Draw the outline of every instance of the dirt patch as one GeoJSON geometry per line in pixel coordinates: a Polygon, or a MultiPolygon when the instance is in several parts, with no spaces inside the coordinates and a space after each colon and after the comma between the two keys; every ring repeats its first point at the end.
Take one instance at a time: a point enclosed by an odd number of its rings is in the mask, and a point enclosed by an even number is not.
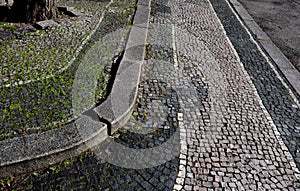
{"type": "Polygon", "coordinates": [[[292,63],[300,72],[300,0],[239,0],[239,1],[254,19],[257,23],[263,30],[271,39],[274,43],[292,63]]]}

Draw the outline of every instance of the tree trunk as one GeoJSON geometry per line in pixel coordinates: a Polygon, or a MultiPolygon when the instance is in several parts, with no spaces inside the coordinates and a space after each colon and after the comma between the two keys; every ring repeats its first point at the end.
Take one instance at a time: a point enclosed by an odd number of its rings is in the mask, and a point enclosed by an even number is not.
{"type": "Polygon", "coordinates": [[[45,20],[54,19],[58,17],[57,3],[56,1],[58,0],[14,0],[14,3],[12,8],[13,10],[14,15],[18,21],[23,22],[30,23],[34,23],[38,21],[45,20]]]}

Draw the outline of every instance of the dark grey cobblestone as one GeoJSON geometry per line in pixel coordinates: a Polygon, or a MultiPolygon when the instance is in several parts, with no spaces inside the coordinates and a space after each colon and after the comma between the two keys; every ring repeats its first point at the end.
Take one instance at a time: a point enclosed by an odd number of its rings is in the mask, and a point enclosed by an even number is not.
{"type": "Polygon", "coordinates": [[[126,143],[126,145],[135,142],[135,147],[140,148],[150,148],[155,147],[163,143],[173,135],[175,130],[178,126],[177,124],[176,113],[178,110],[179,104],[178,104],[176,92],[174,90],[166,88],[166,82],[161,82],[157,80],[150,80],[146,79],[141,81],[140,88],[140,97],[137,101],[137,106],[135,111],[133,112],[132,117],[135,120],[130,120],[124,128],[126,129],[126,133],[120,135],[119,139],[122,140],[122,144],[126,143]]]}
{"type": "Polygon", "coordinates": [[[251,40],[248,34],[232,12],[225,1],[221,1],[211,0],[212,3],[227,33],[229,38],[235,47],[239,56],[251,78],[251,79],[257,90],[259,95],[262,100],[265,107],[266,107],[279,131],[282,138],[285,144],[288,148],[294,158],[299,169],[300,165],[300,157],[299,153],[300,145],[300,134],[299,130],[300,124],[300,109],[299,109],[287,90],[282,83],[276,76],[276,75],[266,60],[261,54],[254,43],[251,40]]]}
{"type": "MultiPolygon", "coordinates": [[[[9,190],[111,190],[115,191],[120,190],[120,191],[127,190],[154,190],[158,191],[163,190],[171,190],[173,185],[173,181],[166,185],[166,181],[162,182],[159,178],[162,174],[155,175],[156,172],[161,172],[165,170],[170,171],[176,171],[176,160],[170,161],[168,165],[161,165],[154,168],[137,170],[127,169],[112,165],[103,161],[96,156],[92,151],[90,151],[76,158],[67,160],[58,165],[42,171],[29,175],[14,178],[9,187],[9,190]],[[151,179],[147,179],[150,175],[151,179]]],[[[2,184],[0,190],[5,190],[2,184]]]]}

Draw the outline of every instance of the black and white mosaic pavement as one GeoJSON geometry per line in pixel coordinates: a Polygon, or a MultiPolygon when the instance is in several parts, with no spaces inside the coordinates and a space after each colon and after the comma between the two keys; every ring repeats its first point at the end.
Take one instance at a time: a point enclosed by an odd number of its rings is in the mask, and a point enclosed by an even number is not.
{"type": "MultiPolygon", "coordinates": [[[[205,0],[153,0],[148,35],[147,55],[144,62],[136,107],[129,122],[111,137],[112,141],[131,149],[153,149],[158,148],[179,133],[179,138],[172,142],[172,146],[157,155],[167,156],[172,152],[172,159],[160,162],[153,156],[152,161],[141,160],[143,164],[153,164],[154,166],[137,169],[122,167],[101,159],[99,153],[104,151],[101,145],[86,153],[55,166],[42,173],[25,176],[14,181],[22,183],[15,187],[30,190],[71,190],[177,190],[299,190],[299,172],[293,157],[297,158],[297,131],[299,112],[289,93],[273,73],[266,60],[232,13],[225,1],[205,0]]],[[[129,153],[119,152],[120,159],[129,153]]],[[[108,141],[103,143],[107,146],[112,142],[108,141]]],[[[138,159],[131,162],[140,164],[138,159]]]]}

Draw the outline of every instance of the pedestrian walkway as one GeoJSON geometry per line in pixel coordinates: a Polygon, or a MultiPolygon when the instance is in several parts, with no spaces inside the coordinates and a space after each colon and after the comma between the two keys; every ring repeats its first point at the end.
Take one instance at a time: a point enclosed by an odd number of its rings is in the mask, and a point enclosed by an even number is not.
{"type": "MultiPolygon", "coordinates": [[[[299,125],[299,109],[294,100],[275,75],[270,75],[273,71],[267,68],[268,64],[262,54],[245,31],[239,31],[242,38],[236,39],[226,23],[228,18],[237,24],[230,27],[242,27],[235,17],[226,17],[219,8],[226,5],[226,2],[218,4],[218,0],[152,0],[151,5],[151,14],[147,39],[146,54],[141,75],[136,106],[130,119],[126,125],[97,147],[79,156],[45,171],[41,176],[30,175],[20,180],[19,188],[30,190],[57,190],[86,190],[90,189],[101,190],[219,190],[299,190],[299,171],[290,152],[293,148],[289,145],[285,145],[287,138],[281,132],[278,120],[293,121],[294,126],[299,125]],[[281,87],[280,94],[284,95],[284,102],[293,103],[280,108],[284,111],[289,110],[290,114],[281,114],[279,109],[274,112],[273,107],[277,105],[269,99],[277,85],[281,87]],[[250,46],[251,50],[244,48],[236,45],[250,46]],[[261,68],[252,69],[260,64],[261,68]]],[[[296,130],[291,137],[298,137],[296,130]]]]}
{"type": "Polygon", "coordinates": [[[165,69],[157,64],[158,71],[168,72],[174,76],[166,79],[175,90],[179,97],[182,119],[179,123],[181,139],[181,147],[179,171],[175,186],[175,190],[199,190],[209,188],[225,188],[241,190],[253,190],[294,188],[297,174],[297,170],[289,152],[282,142],[278,132],[268,112],[262,103],[248,73],[244,68],[243,64],[228,38],[209,1],[192,2],[168,1],[169,10],[156,7],[157,13],[153,18],[153,23],[160,25],[164,29],[169,20],[175,23],[169,25],[169,30],[173,30],[173,40],[167,32],[159,31],[151,35],[150,28],[150,37],[153,43],[163,43],[161,39],[165,40],[169,38],[169,41],[176,45],[173,49],[174,69],[165,69]]]}
{"type": "Polygon", "coordinates": [[[278,132],[267,110],[264,106],[249,75],[245,69],[233,46],[227,37],[224,29],[209,1],[202,1],[195,3],[183,3],[179,1],[175,1],[170,4],[172,12],[170,16],[178,27],[175,31],[179,70],[188,77],[186,81],[181,77],[178,84],[184,84],[187,90],[196,90],[194,94],[190,93],[186,97],[186,90],[182,89],[183,123],[179,126],[182,133],[181,141],[185,140],[186,144],[181,151],[179,173],[176,182],[175,189],[179,190],[183,187],[187,190],[198,190],[218,187],[241,190],[254,190],[294,188],[297,174],[297,170],[289,152],[282,142],[278,132]],[[195,107],[200,102],[204,108],[195,107]]]}

